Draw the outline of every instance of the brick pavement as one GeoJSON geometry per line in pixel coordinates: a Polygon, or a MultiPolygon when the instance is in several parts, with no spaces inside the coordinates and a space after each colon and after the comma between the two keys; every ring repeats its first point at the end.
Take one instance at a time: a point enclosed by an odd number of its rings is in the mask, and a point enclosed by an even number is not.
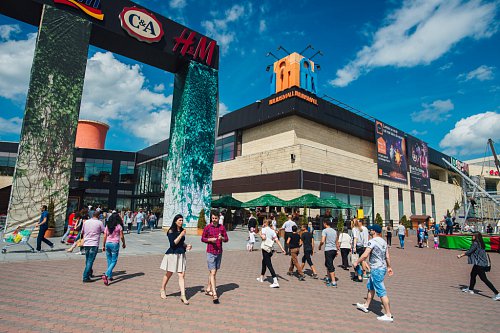
{"type": "MultiPolygon", "coordinates": [[[[42,260],[0,264],[0,332],[86,332],[90,331],[153,332],[301,332],[305,331],[364,332],[498,332],[500,303],[491,300],[491,293],[481,281],[476,283],[481,295],[467,295],[459,291],[459,287],[468,283],[470,267],[464,258],[459,261],[456,257],[457,252],[448,250],[418,249],[410,241],[406,250],[401,250],[393,247],[391,251],[395,273],[386,283],[395,319],[395,323],[381,323],[375,319],[381,308],[379,301],[372,303],[373,312],[366,314],[356,310],[354,304],[363,300],[366,293],[365,285],[351,282],[346,271],[338,270],[339,288],[326,288],[321,281],[308,278],[303,283],[286,275],[290,257],[279,254],[273,255],[273,263],[277,272],[281,276],[280,289],[269,289],[269,283],[260,284],[255,280],[260,271],[261,252],[225,251],[218,279],[221,305],[213,305],[209,297],[200,292],[208,279],[204,253],[188,253],[187,295],[191,303],[188,307],[180,302],[177,279],[174,275],[167,288],[168,300],[159,299],[159,290],[163,272],[158,268],[163,255],[125,256],[118,259],[116,280],[107,288],[100,280],[87,284],[80,282],[84,262],[72,260],[42,260]]],[[[500,254],[490,253],[493,269],[488,275],[492,282],[500,289],[500,254]]],[[[105,256],[100,254],[94,266],[96,273],[105,271],[105,256]]],[[[312,257],[320,273],[324,273],[322,252],[312,257]]]]}

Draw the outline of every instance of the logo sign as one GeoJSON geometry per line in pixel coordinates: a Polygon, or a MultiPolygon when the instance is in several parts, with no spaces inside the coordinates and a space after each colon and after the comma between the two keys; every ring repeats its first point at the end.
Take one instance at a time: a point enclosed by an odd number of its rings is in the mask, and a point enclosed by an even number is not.
{"type": "Polygon", "coordinates": [[[216,45],[216,41],[210,41],[207,46],[208,39],[204,36],[200,38],[195,48],[195,40],[197,36],[197,32],[189,31],[188,29],[184,29],[180,36],[174,38],[175,44],[172,51],[175,52],[179,52],[183,56],[189,55],[195,60],[201,61],[205,61],[209,66],[211,66],[216,45]]]}
{"type": "Polygon", "coordinates": [[[314,98],[307,95],[299,91],[291,91],[278,96],[269,100],[269,105],[272,105],[293,97],[297,97],[304,100],[317,106],[318,105],[318,101],[314,98]]]}
{"type": "Polygon", "coordinates": [[[100,0],[54,0],[54,3],[61,4],[73,7],[78,9],[82,11],[86,14],[98,20],[104,20],[104,15],[100,8],[100,0]]]}
{"type": "Polygon", "coordinates": [[[122,28],[131,36],[142,42],[152,43],[160,41],[164,34],[162,25],[151,12],[149,13],[143,9],[135,7],[125,7],[122,11],[119,16],[122,28]]]}

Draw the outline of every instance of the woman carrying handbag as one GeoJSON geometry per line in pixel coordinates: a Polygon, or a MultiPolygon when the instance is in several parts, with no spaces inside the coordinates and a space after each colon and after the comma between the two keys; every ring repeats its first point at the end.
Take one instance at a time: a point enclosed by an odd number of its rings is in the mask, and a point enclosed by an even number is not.
{"type": "Polygon", "coordinates": [[[283,254],[286,255],[285,251],[278,239],[275,231],[269,227],[269,222],[266,218],[263,222],[263,226],[259,234],[262,239],[261,247],[262,253],[262,264],[261,275],[257,279],[260,283],[264,282],[265,274],[268,268],[273,278],[273,282],[270,286],[270,288],[279,288],[279,285],[276,274],[272,265],[271,258],[273,254],[273,247],[274,243],[278,244],[283,254]]]}
{"type": "Polygon", "coordinates": [[[470,274],[470,282],[469,287],[463,288],[462,291],[470,294],[474,294],[474,289],[476,281],[476,277],[479,275],[480,279],[493,291],[494,295],[493,300],[497,301],[500,300],[500,294],[498,291],[488,279],[486,276],[486,272],[489,272],[491,268],[491,262],[488,255],[485,250],[485,245],[481,233],[475,231],[472,235],[472,244],[469,250],[457,256],[459,259],[465,256],[468,256],[468,263],[474,265],[470,274]]]}

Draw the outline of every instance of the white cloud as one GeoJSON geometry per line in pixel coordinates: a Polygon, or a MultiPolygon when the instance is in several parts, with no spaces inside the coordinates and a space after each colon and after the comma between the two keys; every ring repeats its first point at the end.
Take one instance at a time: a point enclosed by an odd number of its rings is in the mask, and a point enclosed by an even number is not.
{"type": "Polygon", "coordinates": [[[9,119],[7,119],[0,117],[0,133],[3,134],[16,134],[20,133],[22,124],[22,119],[18,117],[14,117],[9,119]]]}
{"type": "Polygon", "coordinates": [[[33,61],[36,37],[36,34],[29,34],[26,39],[20,40],[9,40],[0,42],[0,96],[11,100],[20,101],[25,98],[28,90],[31,66],[33,61]]]}
{"type": "Polygon", "coordinates": [[[449,112],[454,109],[454,105],[450,99],[445,100],[437,100],[429,104],[423,103],[422,105],[424,109],[420,111],[411,113],[411,117],[412,121],[417,122],[429,122],[438,123],[446,120],[451,116],[449,112]]]}
{"type": "Polygon", "coordinates": [[[259,33],[262,33],[266,31],[267,29],[267,25],[265,20],[260,20],[259,25],[259,33]]]}
{"type": "Polygon", "coordinates": [[[412,135],[417,137],[422,136],[427,134],[428,132],[427,130],[421,131],[419,131],[415,129],[411,131],[410,134],[412,134],[412,135]]]}
{"type": "Polygon", "coordinates": [[[475,154],[484,153],[484,149],[488,139],[490,138],[495,141],[500,140],[500,114],[495,112],[490,111],[483,113],[477,114],[460,120],[456,123],[454,128],[450,132],[446,134],[439,144],[440,148],[444,149],[444,152],[450,155],[459,156],[465,156],[475,154]]]}
{"type": "MultiPolygon", "coordinates": [[[[251,4],[247,7],[240,5],[233,5],[232,7],[224,12],[223,18],[217,18],[210,20],[202,21],[201,24],[205,29],[207,35],[217,41],[220,46],[222,55],[227,54],[230,44],[237,40],[235,31],[230,29],[230,25],[245,17],[244,14],[250,15],[252,11],[251,4]]],[[[218,16],[218,12],[214,12],[213,15],[218,16]]]]}
{"type": "Polygon", "coordinates": [[[0,25],[0,39],[3,40],[8,40],[10,39],[12,34],[17,34],[21,32],[19,25],[15,24],[17,25],[0,25]]]}
{"type": "Polygon", "coordinates": [[[154,86],[153,90],[156,92],[163,92],[165,90],[165,86],[162,82],[161,84],[158,84],[154,86]]]}
{"type": "Polygon", "coordinates": [[[219,102],[219,117],[221,117],[229,113],[230,113],[230,111],[228,107],[222,102],[219,102]]]}
{"type": "Polygon", "coordinates": [[[185,0],[170,0],[169,5],[171,8],[176,9],[180,9],[184,8],[187,4],[187,1],[185,0]]]}
{"type": "Polygon", "coordinates": [[[170,133],[171,114],[171,110],[161,110],[149,113],[143,115],[140,120],[126,122],[123,124],[125,128],[129,130],[132,134],[139,138],[146,140],[149,144],[153,144],[161,141],[168,138],[170,133]]]}
{"type": "Polygon", "coordinates": [[[453,63],[451,62],[449,62],[443,65],[444,66],[439,67],[439,70],[443,71],[448,69],[452,67],[453,65],[453,63]]]}
{"type": "Polygon", "coordinates": [[[491,36],[496,30],[495,16],[497,9],[497,2],[484,3],[479,0],[465,2],[461,0],[405,0],[402,7],[387,16],[384,24],[374,33],[372,43],[363,47],[357,54],[355,59],[351,61],[343,68],[336,72],[337,77],[329,82],[333,86],[342,87],[346,86],[359,77],[375,68],[387,66],[402,67],[410,67],[428,64],[445,54],[457,43],[466,38],[480,39],[491,36]]]}
{"type": "Polygon", "coordinates": [[[483,65],[467,73],[461,74],[457,77],[460,79],[464,81],[468,81],[474,79],[476,79],[480,81],[484,81],[491,80],[495,77],[493,72],[495,68],[496,67],[485,66],[487,65],[483,65]]]}

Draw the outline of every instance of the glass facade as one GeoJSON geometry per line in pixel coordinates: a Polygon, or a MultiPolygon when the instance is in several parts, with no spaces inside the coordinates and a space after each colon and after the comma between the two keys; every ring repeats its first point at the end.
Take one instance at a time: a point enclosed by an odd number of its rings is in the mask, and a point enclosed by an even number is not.
{"type": "Polygon", "coordinates": [[[415,199],[415,196],[414,191],[410,191],[411,208],[411,212],[413,216],[414,215],[416,214],[415,199]]]}
{"type": "Polygon", "coordinates": [[[422,209],[422,215],[426,215],[427,214],[426,207],[426,200],[425,193],[421,193],[422,209]]]}
{"type": "Polygon", "coordinates": [[[111,182],[112,160],[99,159],[81,158],[76,158],[76,161],[74,165],[74,177],[76,181],[101,182],[111,182]]]}
{"type": "Polygon", "coordinates": [[[431,198],[432,212],[432,216],[436,221],[436,216],[435,199],[434,194],[431,194],[431,198]]]}
{"type": "Polygon", "coordinates": [[[389,188],[388,186],[384,186],[384,217],[385,221],[384,225],[389,225],[390,223],[390,205],[389,188]]]}
{"type": "Polygon", "coordinates": [[[1,152],[0,153],[0,176],[12,176],[14,175],[15,165],[16,163],[17,153],[1,152]]]}
{"type": "Polygon", "coordinates": [[[133,161],[121,161],[120,163],[119,176],[119,182],[122,183],[134,183],[135,181],[135,162],[133,161]]]}
{"type": "MultiPolygon", "coordinates": [[[[325,192],[321,191],[320,194],[320,198],[329,198],[333,196],[340,200],[353,206],[354,206],[354,210],[350,211],[351,216],[349,216],[349,210],[347,209],[339,210],[335,209],[331,211],[332,215],[334,218],[338,217],[340,210],[342,212],[344,219],[351,217],[355,217],[355,210],[361,207],[363,208],[364,215],[367,220],[371,223],[373,220],[373,198],[369,196],[362,196],[358,195],[341,193],[325,192]]],[[[326,209],[321,209],[321,214],[325,214],[326,209]]]]}
{"type": "Polygon", "coordinates": [[[156,206],[162,206],[163,204],[164,189],[166,177],[167,157],[163,155],[163,157],[148,161],[137,166],[137,180],[135,188],[135,195],[143,197],[142,198],[134,199],[134,207],[141,207],[145,209],[150,209],[156,206]]]}
{"type": "Polygon", "coordinates": [[[401,220],[401,219],[404,214],[404,208],[403,195],[403,191],[402,189],[398,189],[398,206],[399,216],[399,220],[401,220]]]}
{"type": "Polygon", "coordinates": [[[216,139],[215,148],[214,163],[217,163],[226,161],[231,160],[235,158],[235,133],[234,132],[221,136],[216,139]]]}

